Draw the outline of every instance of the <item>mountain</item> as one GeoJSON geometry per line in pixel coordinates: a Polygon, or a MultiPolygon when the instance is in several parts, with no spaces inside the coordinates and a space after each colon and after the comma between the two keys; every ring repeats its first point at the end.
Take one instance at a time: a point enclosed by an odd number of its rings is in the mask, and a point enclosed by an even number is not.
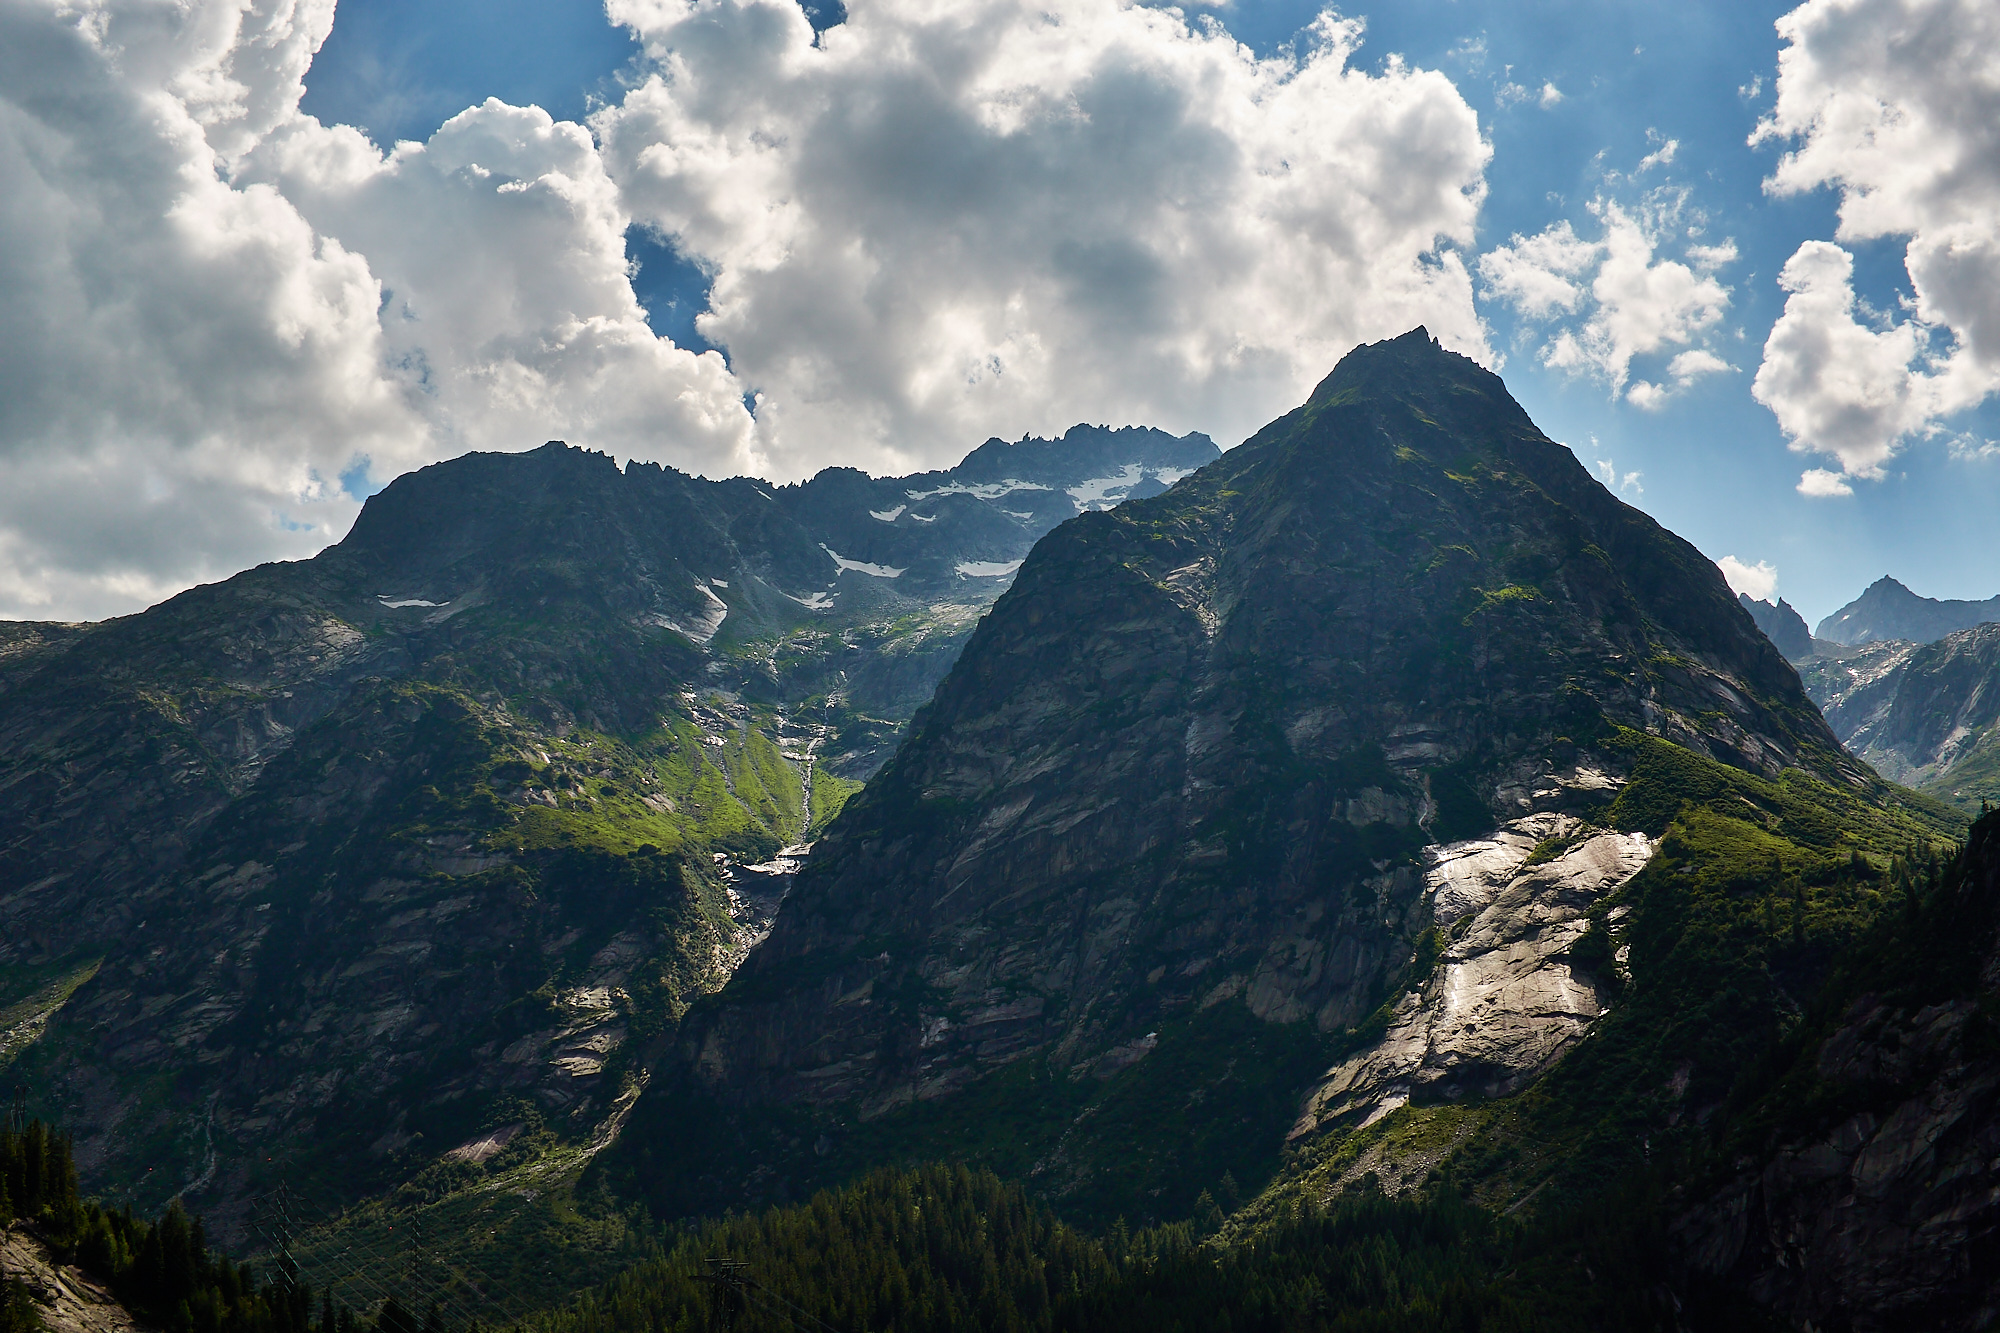
{"type": "Polygon", "coordinates": [[[1983,803],[2000,801],[2000,624],[1980,624],[1932,643],[1880,642],[1826,656],[1803,667],[1803,680],[1843,742],[1886,777],[1932,794],[1974,814],[1983,803]]]}
{"type": "Polygon", "coordinates": [[[1810,656],[1814,650],[1812,637],[1800,614],[1781,598],[1775,605],[1740,594],[1737,599],[1763,632],[1786,658],[1794,661],[1810,656]]]}
{"type": "Polygon", "coordinates": [[[489,1161],[579,1164],[613,1135],[645,1080],[644,1055],[696,994],[719,985],[763,928],[796,860],[777,853],[809,839],[882,760],[1039,535],[1061,520],[1164,485],[1219,453],[1205,437],[1079,427],[1059,441],[987,442],[960,469],[889,480],[838,469],[791,487],[742,478],[713,482],[552,444],[520,455],[471,455],[400,478],[367,503],[349,536],[310,561],[263,566],[113,622],[0,625],[0,1058],[73,1130],[90,1183],[150,1208],[182,1193],[228,1237],[241,1238],[250,1199],[278,1179],[331,1208],[443,1163],[453,1180],[489,1161]]]}
{"type": "MultiPolygon", "coordinates": [[[[1997,828],[1887,781],[1843,749],[1790,666],[1700,553],[1606,491],[1481,369],[1416,332],[1351,352],[1303,405],[1220,458],[1206,440],[1082,427],[1060,441],[990,442],[952,472],[880,481],[836,470],[797,486],[697,479],[558,447],[463,459],[398,480],[318,559],[262,568],[102,626],[7,625],[0,640],[0,1060],[76,1138],[87,1190],[138,1208],[88,1214],[96,1256],[171,1296],[132,1219],[183,1196],[230,1248],[283,1236],[258,1299],[300,1328],[288,1274],[363,1312],[391,1297],[456,1326],[679,1327],[743,1303],[741,1327],[1123,1327],[1976,1328],[1992,1321],[1997,828]]],[[[1851,664],[1842,724],[1915,687],[1904,645],[1814,656],[1806,674],[1851,664]]],[[[149,1303],[172,1333],[243,1325],[244,1273],[202,1261],[218,1294],[149,1303]]],[[[1975,630],[1912,725],[1946,736],[1981,724],[1965,683],[1984,678],[1975,630]]],[[[199,1235],[173,1207],[151,1235],[199,1235]]]]}
{"type": "Polygon", "coordinates": [[[1938,600],[1918,596],[1896,580],[1885,576],[1871,585],[1859,597],[1820,622],[1815,637],[1848,646],[1900,640],[1923,643],[1936,641],[1958,630],[2000,620],[2000,596],[1984,601],[1938,600]]]}
{"type": "MultiPolygon", "coordinates": [[[[1299,408],[1163,495],[1070,521],[1041,540],[884,769],[828,829],[764,940],[719,994],[694,1005],[680,1031],[681,1069],[661,1072],[604,1172],[670,1217],[792,1196],[868,1163],[922,1154],[983,1161],[1023,1177],[1077,1218],[1168,1219],[1379,1125],[1403,1109],[1507,1098],[1552,1075],[1619,1005],[1626,915],[1646,895],[1680,893],[1738,854],[1721,830],[1831,875],[1864,845],[1945,836],[1951,817],[1900,796],[1846,757],[1786,662],[1695,549],[1605,492],[1567,450],[1542,436],[1494,376],[1418,332],[1350,354],[1299,408]],[[1661,861],[1697,876],[1659,886],[1661,861]],[[1682,833],[1683,808],[1713,821],[1682,833]]],[[[1765,1003],[1730,985],[1683,1007],[1765,1003]]],[[[1767,1021],[1762,1011],[1715,1010],[1723,1032],[1767,1021]]],[[[1701,1048],[1719,1071],[1735,1056],[1701,1048]]]]}
{"type": "MultiPolygon", "coordinates": [[[[1239,1226],[1206,1197],[1187,1221],[1136,1235],[1116,1225],[1098,1237],[1065,1225],[1018,1187],[959,1165],[877,1170],[804,1202],[714,1222],[545,1322],[552,1333],[613,1333],[636,1326],[688,1327],[714,1310],[704,1256],[732,1255],[757,1286],[738,1328],[775,1333],[809,1319],[833,1327],[905,1327],[917,1292],[929,1326],[1102,1333],[1170,1328],[1341,1329],[1426,1333],[1443,1327],[1572,1330],[1850,1329],[1859,1333],[1990,1328],[2000,1307],[2000,1269],[1991,1262],[2000,1227],[2000,1078],[1990,995],[2000,980],[2000,813],[1982,819],[1957,855],[1927,864],[1901,860],[1887,884],[1898,901],[1839,949],[1818,992],[1738,1074],[1726,1108],[1708,1114],[1709,1130],[1634,1124],[1627,1105],[1599,1103],[1611,1134],[1642,1133],[1651,1158],[1598,1198],[1533,1209],[1562,1183],[1545,1173],[1521,1206],[1484,1208],[1467,1202],[1447,1168],[1434,1189],[1398,1189],[1387,1148],[1434,1158],[1475,1144],[1466,1107],[1448,1135],[1422,1134],[1411,1110],[1349,1163],[1362,1177],[1336,1190],[1298,1191],[1252,1226],[1239,1226]]],[[[1679,1065],[1661,1093],[1680,1101],[1694,1083],[1692,1069],[1679,1065]]]]}

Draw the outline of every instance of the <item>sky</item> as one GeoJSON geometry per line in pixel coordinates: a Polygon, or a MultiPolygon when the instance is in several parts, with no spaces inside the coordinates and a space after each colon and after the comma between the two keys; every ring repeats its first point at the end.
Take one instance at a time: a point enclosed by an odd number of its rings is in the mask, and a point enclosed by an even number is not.
{"type": "Polygon", "coordinates": [[[1055,435],[1078,421],[1206,431],[1227,447],[1299,402],[1347,349],[1418,325],[1499,372],[1532,416],[1617,492],[1717,560],[1738,590],[1789,599],[1814,623],[1887,573],[1927,596],[1983,598],[2000,591],[1991,517],[2000,495],[2000,9],[1988,0],[1809,0],[1802,4],[1428,0],[1331,8],[1285,0],[1180,8],[1090,0],[546,0],[0,0],[0,617],[95,620],[266,560],[304,557],[343,536],[366,496],[402,472],[475,449],[524,450],[552,438],[701,473],[795,479],[835,463],[891,474],[951,463],[989,436],[1055,435]]]}

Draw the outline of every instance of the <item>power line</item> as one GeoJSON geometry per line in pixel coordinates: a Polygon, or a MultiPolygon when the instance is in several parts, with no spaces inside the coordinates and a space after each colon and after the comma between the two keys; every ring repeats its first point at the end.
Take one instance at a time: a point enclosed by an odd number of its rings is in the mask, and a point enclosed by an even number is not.
{"type": "MultiPolygon", "coordinates": [[[[418,1312],[427,1302],[438,1307],[440,1319],[449,1330],[468,1330],[477,1325],[450,1291],[423,1270],[421,1236],[404,1263],[350,1228],[343,1234],[331,1234],[340,1220],[320,1215],[315,1228],[340,1247],[332,1253],[305,1248],[307,1266],[323,1275],[322,1287],[347,1303],[339,1294],[342,1289],[378,1306],[391,1299],[418,1312]],[[401,1266],[405,1278],[399,1298],[394,1274],[401,1266]]],[[[304,1210],[293,1205],[288,1189],[281,1183],[274,1200],[267,1196],[266,1211],[283,1218],[283,1231],[268,1223],[264,1231],[267,1242],[284,1241],[273,1245],[282,1268],[289,1261],[292,1266],[292,1282],[297,1282],[298,1259],[289,1242],[296,1227],[295,1212],[303,1215],[304,1210]]],[[[473,1286],[476,1295],[485,1296],[473,1286]]]]}

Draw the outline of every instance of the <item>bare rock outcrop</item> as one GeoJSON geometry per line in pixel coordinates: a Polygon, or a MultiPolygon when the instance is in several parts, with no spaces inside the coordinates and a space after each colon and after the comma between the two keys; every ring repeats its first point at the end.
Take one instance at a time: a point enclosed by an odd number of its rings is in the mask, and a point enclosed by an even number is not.
{"type": "Polygon", "coordinates": [[[1548,812],[1510,821],[1492,837],[1427,848],[1425,883],[1437,927],[1450,938],[1428,979],[1395,999],[1387,1032],[1377,1043],[1333,1068],[1309,1097],[1291,1136],[1300,1137],[1347,1116],[1370,1124],[1403,1104],[1506,1095],[1521,1088],[1557,1060],[1607,1008],[1602,980],[1574,966],[1565,955],[1586,931],[1589,909],[1645,868],[1655,845],[1645,834],[1586,829],[1572,816],[1548,812]],[[1536,848],[1565,842],[1558,854],[1532,863],[1536,848]]]}
{"type": "Polygon", "coordinates": [[[0,1228],[0,1280],[19,1280],[27,1290],[47,1333],[153,1333],[152,1327],[136,1320],[103,1285],[72,1266],[61,1262],[51,1250],[22,1223],[0,1228]]]}

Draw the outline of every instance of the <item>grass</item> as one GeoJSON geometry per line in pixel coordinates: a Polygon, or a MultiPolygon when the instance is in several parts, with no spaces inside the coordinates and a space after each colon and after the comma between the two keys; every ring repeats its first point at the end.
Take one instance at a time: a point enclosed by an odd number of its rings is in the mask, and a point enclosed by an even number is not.
{"type": "Polygon", "coordinates": [[[811,821],[805,836],[806,841],[815,840],[865,784],[836,775],[816,766],[812,776],[811,801],[811,821]]]}
{"type": "Polygon", "coordinates": [[[653,1254],[659,1233],[643,1216],[600,1196],[581,1197],[575,1188],[591,1156],[588,1148],[530,1129],[487,1163],[440,1163],[403,1186],[328,1217],[299,1202],[292,1205],[304,1226],[292,1245],[303,1279],[361,1311],[373,1310],[387,1294],[420,1311],[435,1299],[458,1321],[503,1326],[562,1303],[653,1254]]]}
{"type": "Polygon", "coordinates": [[[78,961],[73,958],[12,967],[0,976],[0,995],[12,1000],[0,1006],[0,1070],[4,1070],[18,1055],[38,1039],[50,1018],[65,1004],[73,993],[95,976],[103,960],[99,957],[78,961]]]}

